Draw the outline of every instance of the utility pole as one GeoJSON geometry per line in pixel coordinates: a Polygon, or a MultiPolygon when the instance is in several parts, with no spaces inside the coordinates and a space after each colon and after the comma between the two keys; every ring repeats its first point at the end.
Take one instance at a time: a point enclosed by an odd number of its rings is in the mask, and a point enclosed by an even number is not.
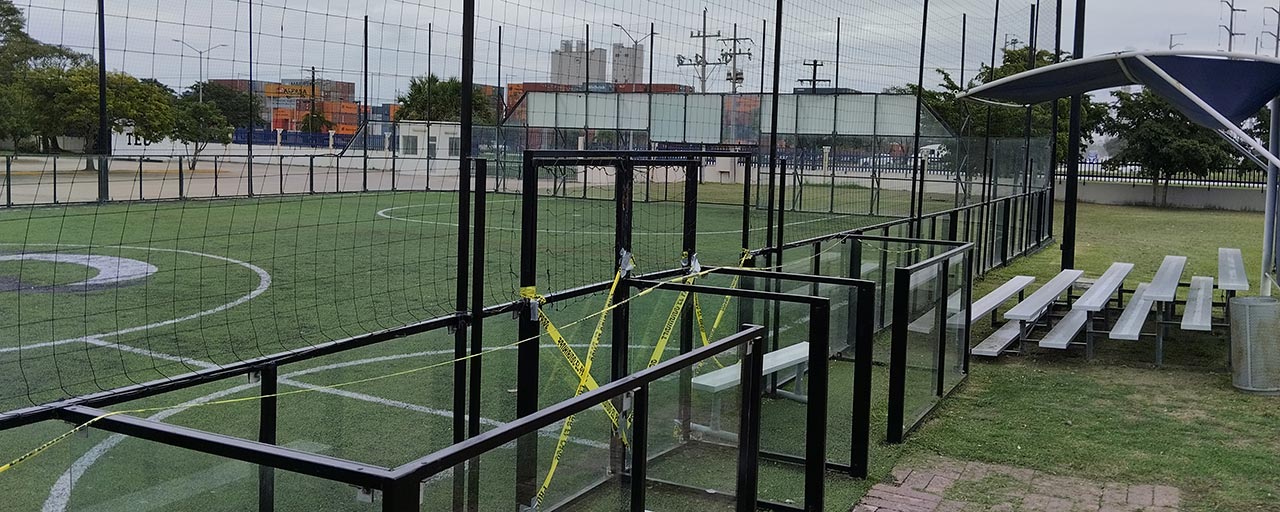
{"type": "Polygon", "coordinates": [[[817,94],[817,87],[818,83],[828,83],[831,81],[827,79],[817,79],[818,68],[822,67],[825,65],[822,61],[812,60],[804,63],[803,65],[812,68],[812,78],[808,79],[799,79],[798,82],[810,84],[812,93],[817,94]]]}
{"type": "Polygon", "coordinates": [[[750,50],[740,52],[739,43],[743,41],[752,43],[752,39],[748,37],[738,37],[738,26],[736,22],[733,26],[733,36],[729,38],[721,38],[720,41],[731,46],[730,50],[722,53],[722,61],[728,61],[732,67],[726,79],[730,82],[732,93],[737,94],[740,86],[744,81],[744,75],[739,69],[737,60],[739,56],[746,56],[749,60],[753,57],[750,50]]]}
{"type": "MultiPolygon", "coordinates": [[[[1275,51],[1274,56],[1280,58],[1280,8],[1274,7],[1266,7],[1264,11],[1269,11],[1275,14],[1277,18],[1277,29],[1273,31],[1263,31],[1263,35],[1268,35],[1274,38],[1273,50],[1275,51]]],[[[1266,17],[1264,12],[1264,27],[1266,24],[1266,17]]]]}
{"type": "Polygon", "coordinates": [[[1169,42],[1168,49],[1172,50],[1179,46],[1182,46],[1182,43],[1175,42],[1175,37],[1186,36],[1188,33],[1173,33],[1169,35],[1169,42]]]}
{"type": "Polygon", "coordinates": [[[1235,0],[1220,0],[1221,3],[1227,5],[1230,11],[1228,21],[1228,25],[1220,25],[1221,28],[1227,31],[1228,39],[1228,44],[1227,52],[1233,52],[1234,37],[1246,35],[1242,32],[1240,33],[1234,32],[1234,24],[1236,13],[1241,12],[1246,12],[1246,9],[1240,9],[1235,7],[1235,0]]]}
{"type": "Polygon", "coordinates": [[[710,39],[717,39],[722,37],[722,34],[718,31],[712,35],[707,32],[707,21],[708,11],[704,7],[703,14],[703,26],[701,32],[691,32],[691,38],[696,39],[701,39],[701,45],[702,51],[691,60],[682,55],[677,55],[677,63],[678,67],[687,67],[689,66],[698,68],[697,74],[700,84],[700,92],[704,93],[707,92],[706,87],[709,76],[708,72],[708,68],[718,66],[725,63],[723,60],[715,62],[708,62],[706,58],[707,52],[707,41],[710,39]]]}

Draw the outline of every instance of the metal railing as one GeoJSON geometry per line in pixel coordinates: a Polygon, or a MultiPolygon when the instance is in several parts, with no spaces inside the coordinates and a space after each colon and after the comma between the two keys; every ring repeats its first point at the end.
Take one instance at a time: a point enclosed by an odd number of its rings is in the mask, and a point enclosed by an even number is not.
{"type": "MultiPolygon", "coordinates": [[[[1266,172],[1256,167],[1251,166],[1247,167],[1212,169],[1201,172],[1181,172],[1168,176],[1155,177],[1141,165],[1121,162],[1081,162],[1079,176],[1081,181],[1092,182],[1148,185],[1158,181],[1160,186],[1166,185],[1184,188],[1264,188],[1266,180],[1266,172]]],[[[1059,179],[1066,175],[1065,168],[1061,168],[1058,173],[1059,179]]]]}

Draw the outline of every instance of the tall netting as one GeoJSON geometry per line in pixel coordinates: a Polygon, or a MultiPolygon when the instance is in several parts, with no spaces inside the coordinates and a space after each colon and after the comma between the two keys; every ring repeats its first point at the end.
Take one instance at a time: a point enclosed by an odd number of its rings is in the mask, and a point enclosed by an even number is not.
{"type": "MultiPolygon", "coordinates": [[[[726,335],[767,312],[709,299],[680,310],[678,294],[665,290],[637,298],[628,310],[611,308],[637,288],[611,287],[620,263],[638,274],[743,264],[745,251],[793,243],[756,264],[820,265],[839,259],[832,246],[801,254],[799,242],[871,227],[884,236],[984,238],[976,258],[985,269],[1043,240],[1011,240],[1044,217],[1026,201],[976,209],[947,224],[910,221],[936,212],[1042,190],[1051,184],[1055,145],[1049,108],[1005,109],[955,101],[965,88],[1052,61],[1056,5],[976,0],[840,1],[488,0],[478,2],[470,31],[464,1],[362,0],[351,2],[288,0],[109,1],[79,0],[0,0],[0,446],[42,445],[53,402],[131,389],[130,399],[172,385],[182,393],[111,403],[201,429],[244,437],[266,427],[244,413],[269,380],[284,396],[278,445],[386,466],[403,463],[703,344],[693,311],[716,312],[708,338],[726,335]],[[528,161],[533,151],[581,152],[577,157],[528,161]],[[218,381],[253,373],[250,383],[218,381]]],[[[109,449],[137,455],[149,448],[96,432],[37,475],[13,479],[16,510],[98,508],[153,496],[163,474],[151,471],[113,499],[107,470],[88,470],[109,449]],[[93,487],[99,495],[70,492],[84,474],[93,487]]],[[[626,428],[594,409],[567,445],[585,447],[565,460],[570,482],[617,474],[602,455],[626,428]]],[[[522,483],[543,478],[560,434],[544,428],[522,444],[540,445],[539,468],[517,467],[522,483]]],[[[173,469],[192,482],[233,478],[213,458],[186,461],[173,469]]],[[[185,485],[194,495],[168,497],[159,507],[199,508],[200,486],[185,485]]],[[[308,504],[350,492],[339,486],[312,494],[308,504]]],[[[717,275],[699,283],[732,288],[746,283],[717,275]]],[[[458,473],[425,488],[457,487],[458,473]]],[[[654,423],[654,439],[666,436],[669,423],[654,423]]],[[[783,321],[804,324],[792,309],[783,321]]]]}

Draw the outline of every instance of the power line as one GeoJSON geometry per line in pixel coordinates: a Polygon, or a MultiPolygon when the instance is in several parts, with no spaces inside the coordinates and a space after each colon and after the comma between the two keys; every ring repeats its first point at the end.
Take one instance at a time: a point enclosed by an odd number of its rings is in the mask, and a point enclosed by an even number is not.
{"type": "Polygon", "coordinates": [[[718,39],[723,43],[730,44],[731,48],[727,51],[722,52],[721,60],[730,62],[731,68],[726,77],[730,83],[732,92],[736,94],[740,86],[744,81],[744,73],[739,69],[737,60],[739,56],[745,56],[750,60],[752,56],[752,52],[748,49],[747,51],[739,51],[739,42],[752,42],[752,39],[748,37],[738,37],[738,26],[736,22],[733,26],[733,37],[718,39]]]}
{"type": "Polygon", "coordinates": [[[706,57],[707,53],[707,41],[710,39],[719,39],[723,35],[718,31],[713,34],[707,33],[707,18],[708,12],[706,8],[703,9],[703,17],[702,30],[697,32],[691,32],[690,37],[694,39],[701,39],[702,50],[700,54],[696,54],[692,60],[682,55],[677,55],[677,67],[693,67],[697,68],[697,77],[700,83],[700,92],[708,92],[706,87],[709,76],[709,69],[726,63],[723,59],[715,62],[709,62],[706,57]]]}
{"type": "Polygon", "coordinates": [[[821,83],[828,83],[831,81],[827,79],[817,79],[818,68],[825,66],[824,62],[816,60],[812,60],[804,63],[803,65],[812,68],[812,78],[808,79],[799,79],[798,82],[810,84],[812,92],[816,93],[818,84],[821,83]]]}

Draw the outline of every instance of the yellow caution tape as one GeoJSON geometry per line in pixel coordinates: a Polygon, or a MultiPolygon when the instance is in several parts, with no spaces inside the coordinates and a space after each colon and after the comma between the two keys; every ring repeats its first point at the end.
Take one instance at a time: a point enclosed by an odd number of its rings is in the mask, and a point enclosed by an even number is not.
{"type": "MultiPolygon", "coordinates": [[[[588,345],[585,361],[579,361],[572,349],[551,323],[543,311],[539,311],[541,323],[550,328],[548,332],[570,364],[579,375],[579,381],[573,396],[578,397],[589,387],[594,390],[596,384],[590,373],[593,361],[600,343],[608,310],[612,310],[612,303],[617,287],[623,276],[623,271],[619,269],[611,285],[603,310],[607,314],[601,314],[588,345]],[[579,362],[575,366],[574,361],[579,362]]],[[[576,415],[567,417],[562,427],[548,472],[535,497],[535,506],[540,507],[556,473],[564,448],[567,443],[576,415]]],[[[625,445],[625,432],[619,428],[617,411],[610,402],[604,402],[604,408],[625,445]]]]}

